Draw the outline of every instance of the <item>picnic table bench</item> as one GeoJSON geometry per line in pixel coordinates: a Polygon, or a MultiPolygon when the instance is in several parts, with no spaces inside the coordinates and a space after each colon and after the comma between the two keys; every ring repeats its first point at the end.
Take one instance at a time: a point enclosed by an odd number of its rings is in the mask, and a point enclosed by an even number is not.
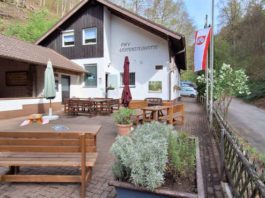
{"type": "Polygon", "coordinates": [[[165,115],[159,117],[159,120],[165,122],[167,122],[174,125],[178,123],[183,124],[184,124],[184,105],[182,104],[173,104],[175,105],[170,105],[169,108],[168,113],[165,115]]]}
{"type": "Polygon", "coordinates": [[[95,164],[97,158],[96,137],[96,133],[72,132],[56,132],[0,132],[0,166],[9,167],[9,171],[4,175],[0,175],[0,182],[60,182],[81,183],[80,193],[81,197],[85,197],[85,190],[87,182],[90,180],[92,172],[92,168],[95,164]],[[19,167],[75,167],[80,169],[80,175],[19,175],[19,167]]]}

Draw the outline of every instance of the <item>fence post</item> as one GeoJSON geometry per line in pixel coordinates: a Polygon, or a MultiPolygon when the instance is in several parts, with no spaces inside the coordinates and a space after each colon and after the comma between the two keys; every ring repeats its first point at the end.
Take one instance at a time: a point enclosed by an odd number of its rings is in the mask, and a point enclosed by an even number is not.
{"type": "Polygon", "coordinates": [[[224,148],[225,150],[224,145],[224,140],[225,130],[222,126],[221,133],[220,148],[220,153],[221,161],[220,159],[221,163],[221,179],[223,179],[225,175],[225,163],[224,148]]]}

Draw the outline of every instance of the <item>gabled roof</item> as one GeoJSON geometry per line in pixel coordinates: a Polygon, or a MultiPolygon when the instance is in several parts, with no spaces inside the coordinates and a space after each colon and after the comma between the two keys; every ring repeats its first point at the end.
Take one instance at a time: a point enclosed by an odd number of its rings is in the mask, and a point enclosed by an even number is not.
{"type": "Polygon", "coordinates": [[[10,59],[33,64],[42,65],[47,65],[47,61],[50,60],[55,68],[71,71],[79,73],[84,73],[85,71],[82,67],[63,56],[51,49],[34,44],[19,40],[19,39],[14,38],[10,37],[0,34],[0,58],[10,59]]]}
{"type": "MultiPolygon", "coordinates": [[[[185,36],[181,34],[168,29],[147,19],[125,9],[115,4],[114,4],[107,0],[93,0],[94,1],[99,3],[105,6],[110,10],[112,14],[116,15],[136,25],[141,27],[154,34],[156,34],[161,37],[168,40],[170,43],[171,48],[173,48],[173,54],[177,54],[176,62],[179,68],[182,69],[186,69],[186,61],[185,40],[185,36]]],[[[78,4],[67,14],[60,20],[49,30],[39,39],[36,42],[36,44],[41,44],[42,40],[43,41],[58,28],[80,9],[92,0],[87,0],[83,0],[78,4]]]]}

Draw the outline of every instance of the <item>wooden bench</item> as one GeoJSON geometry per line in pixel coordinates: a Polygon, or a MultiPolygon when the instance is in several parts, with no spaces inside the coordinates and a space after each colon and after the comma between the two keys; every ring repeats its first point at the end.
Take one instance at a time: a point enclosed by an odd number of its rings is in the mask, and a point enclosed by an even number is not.
{"type": "Polygon", "coordinates": [[[141,109],[148,106],[148,103],[145,101],[132,101],[129,103],[129,107],[127,108],[135,110],[135,115],[133,115],[131,119],[132,119],[133,123],[134,121],[137,126],[143,119],[143,111],[141,109]]]}
{"type": "Polygon", "coordinates": [[[184,124],[184,105],[182,104],[174,104],[176,105],[172,105],[167,114],[168,115],[166,115],[159,117],[159,120],[163,122],[163,121],[174,125],[178,123],[180,124],[184,124]]]}
{"type": "Polygon", "coordinates": [[[96,134],[85,133],[81,132],[77,133],[73,132],[0,132],[0,166],[9,167],[9,171],[4,175],[0,175],[0,182],[68,182],[72,183],[74,182],[81,183],[81,197],[85,197],[85,190],[87,182],[90,180],[92,172],[92,168],[95,164],[97,156],[96,147],[96,134]],[[80,169],[80,175],[19,175],[19,167],[75,167],[80,169]]]}

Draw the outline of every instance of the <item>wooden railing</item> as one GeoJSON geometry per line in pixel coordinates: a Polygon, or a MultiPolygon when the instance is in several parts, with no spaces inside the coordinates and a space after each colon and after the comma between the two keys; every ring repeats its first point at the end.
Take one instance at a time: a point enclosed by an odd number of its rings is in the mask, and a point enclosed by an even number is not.
{"type": "MultiPolygon", "coordinates": [[[[219,112],[214,108],[213,115],[213,126],[211,130],[213,134],[219,150],[220,154],[220,164],[222,172],[221,174],[227,178],[231,188],[234,197],[241,198],[265,198],[265,180],[263,175],[263,171],[257,171],[256,163],[250,160],[249,157],[248,152],[244,150],[244,148],[227,122],[225,122],[219,112]]],[[[205,99],[202,97],[198,100],[205,106],[205,99]]]]}

